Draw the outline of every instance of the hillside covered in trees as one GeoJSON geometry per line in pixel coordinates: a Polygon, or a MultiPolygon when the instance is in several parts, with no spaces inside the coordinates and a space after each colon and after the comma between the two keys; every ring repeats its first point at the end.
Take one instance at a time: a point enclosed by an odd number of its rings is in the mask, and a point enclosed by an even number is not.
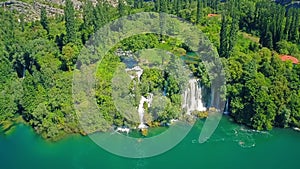
{"type": "MultiPolygon", "coordinates": [[[[229,0],[225,1],[213,0],[157,0],[153,1],[133,0],[120,0],[116,6],[104,0],[99,0],[96,4],[89,1],[84,1],[82,7],[75,9],[72,1],[66,0],[63,15],[58,14],[54,16],[50,15],[45,7],[40,10],[39,19],[30,21],[27,16],[22,13],[4,7],[0,8],[0,63],[1,82],[0,87],[0,125],[6,130],[10,128],[13,123],[22,121],[33,127],[35,131],[45,138],[56,140],[69,133],[79,133],[86,134],[80,127],[73,104],[72,93],[72,86],[73,74],[78,55],[91,36],[100,28],[111,21],[123,16],[140,12],[162,12],[172,14],[182,18],[196,25],[200,30],[206,34],[217,50],[225,68],[227,81],[227,97],[229,104],[229,111],[235,121],[258,130],[269,130],[275,127],[300,127],[300,64],[294,64],[290,61],[283,62],[280,58],[281,55],[291,55],[300,60],[300,9],[267,0],[229,0]]],[[[97,76],[101,77],[96,88],[96,97],[98,105],[109,126],[132,125],[116,109],[113,102],[111,81],[120,59],[114,51],[110,51],[98,68],[97,76]]],[[[156,48],[167,50],[180,57],[191,51],[186,45],[171,38],[154,34],[143,34],[126,39],[119,44],[114,49],[120,48],[126,51],[136,51],[141,49],[156,48]]],[[[167,121],[178,116],[177,108],[181,102],[177,89],[179,83],[171,78],[166,77],[167,84],[171,86],[169,92],[170,103],[166,110],[162,112],[158,121],[167,121]]],[[[145,72],[141,86],[140,93],[164,87],[163,75],[158,69],[150,69],[145,72]],[[152,89],[146,88],[147,84],[151,84],[152,89]]],[[[189,63],[189,67],[197,77],[201,78],[208,88],[210,84],[200,59],[193,63],[189,63]]],[[[102,126],[99,131],[105,130],[106,126],[102,126]]]]}

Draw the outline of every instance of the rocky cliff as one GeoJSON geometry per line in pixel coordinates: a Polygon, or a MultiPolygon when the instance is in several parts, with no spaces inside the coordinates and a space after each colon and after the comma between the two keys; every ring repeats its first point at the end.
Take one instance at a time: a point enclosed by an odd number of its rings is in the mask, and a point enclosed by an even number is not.
{"type": "MultiPolygon", "coordinates": [[[[27,0],[26,2],[15,0],[8,0],[10,1],[0,2],[0,7],[4,8],[7,10],[14,10],[20,13],[24,14],[26,20],[34,20],[39,19],[40,15],[40,11],[42,7],[45,7],[49,16],[62,15],[64,14],[63,7],[64,9],[65,0],[27,0]]],[[[79,0],[72,0],[75,9],[80,11],[82,8],[84,2],[79,0]]],[[[114,6],[116,5],[117,0],[111,0],[110,3],[114,6]]],[[[97,3],[97,0],[91,0],[94,5],[97,3]]]]}

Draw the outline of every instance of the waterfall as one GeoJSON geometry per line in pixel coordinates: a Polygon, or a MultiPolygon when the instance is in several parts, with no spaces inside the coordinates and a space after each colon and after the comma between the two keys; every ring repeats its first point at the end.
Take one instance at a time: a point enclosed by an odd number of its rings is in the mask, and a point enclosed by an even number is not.
{"type": "Polygon", "coordinates": [[[196,110],[197,111],[206,111],[206,107],[205,107],[203,102],[202,99],[202,91],[201,87],[200,87],[197,79],[190,79],[189,82],[188,86],[184,93],[183,94],[183,101],[182,108],[185,109],[186,109],[186,113],[189,115],[191,115],[192,112],[196,110]]]}
{"type": "Polygon", "coordinates": [[[22,76],[23,80],[25,78],[26,68],[27,67],[23,66],[23,71],[22,76]]]}
{"type": "MultiPolygon", "coordinates": [[[[141,96],[141,97],[138,108],[138,114],[140,119],[140,123],[138,127],[139,129],[143,129],[148,127],[144,122],[144,115],[145,111],[143,106],[145,102],[149,105],[147,106],[150,107],[153,99],[153,94],[150,93],[147,97],[141,96]]],[[[137,77],[139,83],[141,81],[141,77],[143,73],[143,69],[139,66],[136,66],[132,68],[126,68],[125,71],[128,72],[132,72],[136,75],[130,75],[131,80],[137,77]]]]}
{"type": "Polygon", "coordinates": [[[210,107],[215,107],[216,106],[214,102],[215,102],[215,93],[214,88],[211,88],[211,96],[210,107]]]}
{"type": "Polygon", "coordinates": [[[229,110],[229,100],[228,98],[226,102],[224,114],[228,115],[230,113],[229,110]]]}
{"type": "Polygon", "coordinates": [[[148,103],[148,107],[150,107],[153,99],[153,94],[148,94],[150,95],[146,98],[143,96],[141,96],[141,98],[138,108],[138,112],[140,119],[140,125],[137,127],[140,129],[147,128],[147,127],[144,123],[144,114],[145,112],[143,107],[144,103],[144,102],[148,103]]]}
{"type": "MultiPolygon", "coordinates": [[[[139,82],[140,82],[140,78],[143,73],[143,69],[139,66],[136,66],[132,68],[126,68],[125,71],[128,72],[132,71],[135,72],[136,76],[137,77],[139,82]]],[[[133,79],[134,79],[135,76],[130,76],[132,80],[133,79]]]]}

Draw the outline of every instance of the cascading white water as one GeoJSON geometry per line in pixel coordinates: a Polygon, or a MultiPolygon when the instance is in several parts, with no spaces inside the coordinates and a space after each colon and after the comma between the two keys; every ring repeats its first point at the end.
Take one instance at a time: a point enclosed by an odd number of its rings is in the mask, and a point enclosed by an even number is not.
{"type": "MultiPolygon", "coordinates": [[[[153,99],[153,94],[150,93],[148,97],[146,98],[143,96],[141,96],[141,97],[138,108],[138,112],[140,120],[140,123],[138,127],[140,129],[146,128],[149,126],[145,125],[144,120],[144,115],[145,111],[143,106],[145,101],[148,105],[148,107],[150,107],[153,99]]],[[[126,68],[125,70],[126,72],[133,71],[135,74],[135,76],[132,76],[131,74],[130,78],[133,79],[136,77],[137,77],[139,83],[141,79],[140,80],[142,73],[143,75],[143,70],[140,66],[136,66],[132,68],[126,68]]]]}
{"type": "Polygon", "coordinates": [[[185,109],[187,114],[190,115],[194,111],[206,111],[207,108],[205,107],[203,102],[202,99],[202,91],[201,87],[200,87],[197,79],[190,79],[189,82],[188,86],[184,93],[183,94],[183,101],[182,108],[185,109]]]}
{"type": "Polygon", "coordinates": [[[224,114],[227,114],[225,115],[229,114],[229,101],[228,98],[226,102],[224,114]]]}
{"type": "Polygon", "coordinates": [[[215,93],[214,88],[211,88],[211,98],[210,105],[211,107],[215,107],[216,106],[215,103],[215,93]]]}
{"type": "Polygon", "coordinates": [[[137,127],[140,129],[147,128],[147,127],[144,123],[144,113],[145,113],[143,105],[144,105],[144,101],[145,102],[149,105],[147,106],[150,107],[152,102],[153,96],[153,94],[148,94],[150,95],[146,98],[143,96],[141,96],[141,98],[138,108],[138,112],[140,119],[140,125],[137,127]]]}
{"type": "Polygon", "coordinates": [[[25,78],[26,68],[27,67],[23,66],[23,71],[22,78],[24,79],[25,78]]]}
{"type": "MultiPolygon", "coordinates": [[[[131,71],[135,72],[136,76],[138,79],[139,82],[141,77],[142,73],[143,75],[143,70],[140,66],[136,66],[132,68],[126,68],[125,71],[127,72],[131,71]]],[[[135,76],[130,76],[132,80],[133,78],[134,80],[135,76]]]]}

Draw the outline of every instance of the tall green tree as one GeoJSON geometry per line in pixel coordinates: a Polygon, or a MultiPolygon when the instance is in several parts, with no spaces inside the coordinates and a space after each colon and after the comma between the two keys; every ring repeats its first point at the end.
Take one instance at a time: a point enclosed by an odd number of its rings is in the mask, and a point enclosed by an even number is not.
{"type": "Polygon", "coordinates": [[[232,52],[236,42],[237,38],[237,34],[239,29],[238,24],[238,16],[234,15],[236,16],[233,16],[231,25],[229,35],[230,36],[228,42],[228,54],[232,54],[230,53],[232,52]]]}
{"type": "Polygon", "coordinates": [[[97,3],[97,4],[93,11],[94,17],[95,19],[93,20],[94,32],[95,32],[101,28],[106,22],[107,21],[105,15],[104,17],[104,12],[105,12],[103,4],[99,3],[97,3]]]}
{"type": "Polygon", "coordinates": [[[139,8],[139,4],[140,0],[134,0],[134,5],[133,3],[134,8],[139,8]]]}
{"type": "Polygon", "coordinates": [[[274,17],[273,22],[274,20],[273,27],[273,46],[276,46],[277,42],[281,41],[284,35],[283,34],[285,14],[286,10],[285,8],[279,5],[278,5],[274,7],[276,11],[274,14],[274,17]]]}
{"type": "Polygon", "coordinates": [[[47,32],[49,35],[49,28],[48,23],[47,12],[45,7],[42,7],[40,15],[40,22],[43,27],[47,32]]]}
{"type": "Polygon", "coordinates": [[[0,15],[4,18],[1,18],[1,23],[6,26],[2,27],[1,28],[1,33],[0,31],[1,39],[2,39],[5,51],[7,52],[10,57],[12,56],[15,50],[17,42],[17,37],[15,36],[15,32],[17,29],[16,22],[12,12],[4,12],[0,15]]]}
{"type": "Polygon", "coordinates": [[[85,43],[93,32],[94,31],[94,27],[95,16],[93,12],[94,10],[94,8],[91,1],[87,1],[84,6],[83,9],[83,22],[81,30],[82,34],[82,43],[85,44],[85,43]]]}
{"type": "Polygon", "coordinates": [[[285,26],[284,31],[283,39],[288,40],[289,38],[289,34],[292,21],[292,13],[293,13],[291,9],[287,11],[286,18],[285,26]]]}
{"type": "Polygon", "coordinates": [[[293,42],[297,42],[297,41],[299,37],[299,30],[300,10],[295,8],[293,9],[289,9],[292,10],[292,20],[289,33],[289,40],[293,42]]]}
{"type": "Polygon", "coordinates": [[[199,24],[200,23],[202,16],[203,4],[202,0],[197,0],[197,8],[196,23],[199,24]]]}
{"type": "Polygon", "coordinates": [[[175,9],[175,13],[178,17],[180,15],[180,11],[182,8],[182,0],[176,0],[175,9]]]}
{"type": "Polygon", "coordinates": [[[154,9],[156,12],[160,12],[160,0],[155,0],[154,3],[154,9]]]}
{"type": "Polygon", "coordinates": [[[20,21],[21,31],[24,32],[25,30],[25,25],[24,14],[20,14],[20,21]]]}
{"type": "Polygon", "coordinates": [[[125,8],[125,4],[123,0],[118,0],[118,8],[119,16],[125,16],[126,14],[125,8]]]}
{"type": "Polygon", "coordinates": [[[143,8],[144,6],[144,1],[142,0],[134,0],[133,5],[134,8],[143,8]]]}
{"type": "Polygon", "coordinates": [[[91,1],[87,1],[84,5],[83,10],[83,15],[84,27],[87,28],[93,26],[93,22],[95,18],[93,12],[94,8],[92,3],[91,1]]]}
{"type": "Polygon", "coordinates": [[[160,0],[159,3],[160,1],[159,8],[159,12],[167,13],[168,11],[168,4],[167,0],[160,0]]]}
{"type": "Polygon", "coordinates": [[[263,44],[261,45],[270,49],[273,49],[273,43],[274,45],[273,40],[273,35],[271,31],[270,32],[270,27],[269,25],[271,24],[268,24],[266,28],[266,30],[263,30],[265,31],[261,34],[260,43],[263,44]]]}
{"type": "Polygon", "coordinates": [[[220,43],[219,54],[222,58],[223,57],[227,58],[228,56],[228,34],[227,36],[228,28],[228,22],[226,17],[225,14],[222,14],[222,19],[220,35],[220,43]]]}
{"type": "Polygon", "coordinates": [[[76,40],[76,36],[75,19],[75,11],[73,3],[71,0],[66,0],[66,4],[64,10],[65,19],[66,33],[66,42],[68,43],[77,41],[76,40]]]}

